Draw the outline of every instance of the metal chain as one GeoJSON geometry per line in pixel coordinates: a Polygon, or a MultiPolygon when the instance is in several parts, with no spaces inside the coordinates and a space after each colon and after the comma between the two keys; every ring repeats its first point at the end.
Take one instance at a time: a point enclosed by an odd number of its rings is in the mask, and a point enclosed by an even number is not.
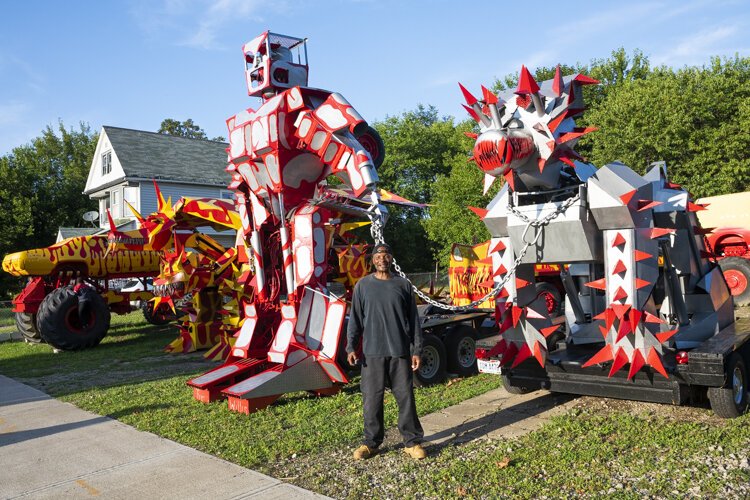
{"type": "MultiPolygon", "coordinates": [[[[402,270],[394,257],[393,262],[393,267],[396,273],[410,283],[414,293],[427,303],[442,309],[452,311],[464,311],[475,308],[480,304],[498,295],[505,284],[515,272],[529,247],[536,244],[543,231],[537,230],[532,241],[526,241],[526,237],[531,227],[538,229],[547,224],[564,212],[581,197],[577,194],[565,200],[555,211],[544,217],[533,221],[510,205],[508,207],[511,212],[522,220],[527,223],[522,234],[522,239],[524,243],[512,265],[505,275],[493,288],[490,292],[483,297],[463,306],[447,305],[433,299],[416,287],[402,270]]],[[[369,211],[371,220],[371,234],[376,244],[385,242],[382,230],[383,224],[381,219],[369,211]]]]}

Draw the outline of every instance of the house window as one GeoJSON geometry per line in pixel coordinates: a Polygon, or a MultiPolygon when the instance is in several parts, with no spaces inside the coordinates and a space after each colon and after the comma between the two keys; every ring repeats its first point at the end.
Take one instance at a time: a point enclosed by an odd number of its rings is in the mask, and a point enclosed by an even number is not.
{"type": "Polygon", "coordinates": [[[110,207],[110,198],[111,197],[107,196],[99,200],[100,208],[100,217],[99,219],[100,223],[100,227],[108,227],[109,224],[107,215],[107,211],[110,207]]]}
{"type": "Polygon", "coordinates": [[[106,175],[110,173],[112,168],[111,163],[111,151],[108,151],[102,154],[102,176],[106,175]]]}
{"type": "Polygon", "coordinates": [[[120,190],[112,190],[110,194],[111,202],[111,211],[113,218],[122,218],[122,212],[120,200],[120,190]]]}
{"type": "Polygon", "coordinates": [[[230,190],[220,190],[220,199],[229,200],[233,200],[235,199],[234,195],[234,191],[230,190]]]}
{"type": "MultiPolygon", "coordinates": [[[[135,209],[138,210],[137,195],[137,187],[131,187],[127,186],[123,188],[123,200],[129,204],[135,209]]],[[[129,208],[124,203],[122,209],[123,212],[122,217],[132,217],[133,215],[129,208]]]]}

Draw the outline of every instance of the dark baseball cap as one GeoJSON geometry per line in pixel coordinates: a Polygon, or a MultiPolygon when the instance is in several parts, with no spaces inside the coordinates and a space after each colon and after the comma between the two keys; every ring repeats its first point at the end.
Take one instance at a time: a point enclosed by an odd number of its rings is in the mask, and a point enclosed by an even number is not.
{"type": "Polygon", "coordinates": [[[374,246],[372,253],[373,255],[377,253],[386,253],[390,255],[392,255],[392,251],[390,246],[386,243],[379,243],[374,246]]]}

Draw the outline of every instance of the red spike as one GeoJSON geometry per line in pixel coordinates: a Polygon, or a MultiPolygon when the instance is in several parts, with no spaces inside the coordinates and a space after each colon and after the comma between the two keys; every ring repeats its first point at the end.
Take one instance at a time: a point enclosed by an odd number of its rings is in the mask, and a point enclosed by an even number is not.
{"type": "Polygon", "coordinates": [[[706,210],[706,206],[699,204],[688,202],[687,205],[687,210],[690,212],[695,212],[699,211],[706,210]]]}
{"type": "Polygon", "coordinates": [[[492,256],[490,255],[488,255],[488,256],[481,259],[478,259],[476,262],[487,265],[491,265],[493,262],[492,256]]]}
{"type": "Polygon", "coordinates": [[[534,356],[537,360],[543,369],[545,365],[546,355],[545,357],[546,352],[545,348],[541,347],[541,344],[537,341],[534,345],[534,356]]]}
{"type": "Polygon", "coordinates": [[[513,305],[511,308],[511,310],[513,326],[516,327],[521,316],[523,312],[523,309],[513,305]]]}
{"type": "Polygon", "coordinates": [[[515,342],[509,342],[506,350],[503,355],[501,363],[504,366],[508,364],[515,356],[518,352],[518,347],[515,342]]]}
{"type": "Polygon", "coordinates": [[[519,77],[518,87],[515,92],[517,94],[531,94],[539,92],[539,87],[537,83],[526,67],[522,65],[519,77]]]}
{"type": "Polygon", "coordinates": [[[614,358],[611,345],[606,345],[593,356],[584,364],[581,366],[584,368],[598,364],[604,363],[609,361],[614,358]]]}
{"type": "Polygon", "coordinates": [[[601,290],[606,290],[606,278],[601,278],[603,279],[596,280],[591,282],[585,283],[585,286],[601,290]]]}
{"type": "Polygon", "coordinates": [[[489,352],[486,356],[491,357],[497,356],[505,352],[507,348],[507,344],[505,339],[501,339],[489,352]]]}
{"type": "Polygon", "coordinates": [[[618,348],[616,355],[615,353],[614,359],[609,375],[610,378],[625,365],[628,361],[627,355],[625,353],[622,348],[618,348]]]}
{"type": "Polygon", "coordinates": [[[494,280],[490,279],[477,284],[477,286],[486,288],[490,289],[494,288],[495,284],[494,280]]]}
{"type": "Polygon", "coordinates": [[[468,208],[477,215],[480,219],[485,219],[483,218],[487,215],[488,211],[487,209],[478,208],[478,207],[469,206],[468,208]]]}
{"type": "Polygon", "coordinates": [[[620,300],[624,299],[628,297],[627,293],[622,287],[618,287],[618,288],[614,295],[613,300],[620,300]]]}
{"type": "Polygon", "coordinates": [[[547,160],[546,160],[543,158],[539,157],[537,160],[537,165],[540,173],[543,173],[544,168],[546,165],[547,160]]]}
{"type": "Polygon", "coordinates": [[[469,114],[477,123],[481,123],[481,120],[479,116],[471,107],[464,105],[462,105],[464,108],[469,114]]]}
{"type": "Polygon", "coordinates": [[[159,212],[162,212],[164,207],[165,201],[155,179],[152,179],[153,181],[154,186],[157,198],[158,205],[157,208],[159,212]]]}
{"type": "Polygon", "coordinates": [[[636,277],[634,281],[635,283],[635,287],[637,290],[648,286],[652,284],[651,282],[641,279],[637,278],[636,277]]]}
{"type": "Polygon", "coordinates": [[[504,286],[499,293],[498,296],[498,298],[504,298],[509,297],[509,293],[508,291],[504,286]]]}
{"type": "Polygon", "coordinates": [[[459,86],[468,105],[472,106],[478,102],[477,98],[472,95],[460,82],[459,86]]]}
{"type": "Polygon", "coordinates": [[[502,240],[499,240],[498,242],[492,250],[490,250],[490,253],[496,253],[494,252],[504,251],[506,248],[506,246],[502,240]]]}
{"type": "Polygon", "coordinates": [[[107,214],[110,227],[110,230],[113,231],[117,228],[116,227],[114,220],[112,216],[109,208],[107,208],[107,214]]]}
{"type": "Polygon", "coordinates": [[[656,338],[660,343],[664,343],[677,333],[678,329],[673,329],[675,330],[670,330],[656,334],[656,338]]]}
{"type": "Polygon", "coordinates": [[[565,118],[570,115],[566,112],[563,112],[553,120],[548,123],[548,128],[553,134],[565,118]]]}
{"type": "Polygon", "coordinates": [[[501,264],[500,267],[495,270],[493,274],[493,277],[501,276],[506,274],[507,272],[507,270],[503,264],[501,264]]]}
{"type": "Polygon", "coordinates": [[[628,205],[636,192],[636,190],[632,190],[624,194],[619,197],[623,203],[623,204],[628,205]]]}
{"type": "Polygon", "coordinates": [[[515,284],[517,289],[523,288],[531,284],[530,283],[530,282],[521,278],[516,277],[515,284]]]}
{"type": "Polygon", "coordinates": [[[663,204],[663,202],[654,200],[638,200],[638,210],[639,212],[647,210],[663,204]]]}
{"type": "Polygon", "coordinates": [[[560,144],[579,138],[587,134],[599,129],[595,127],[587,127],[585,128],[575,128],[572,132],[564,133],[558,138],[556,142],[560,144]]]}
{"type": "Polygon", "coordinates": [[[610,330],[613,324],[616,317],[615,311],[611,308],[608,308],[598,315],[594,317],[594,319],[601,320],[605,321],[606,331],[610,330]]]}
{"type": "Polygon", "coordinates": [[[477,133],[469,132],[464,132],[464,135],[469,138],[474,140],[478,138],[478,134],[477,133]]]}
{"type": "Polygon", "coordinates": [[[643,312],[637,309],[631,309],[628,316],[630,321],[631,330],[636,333],[637,327],[643,315],[643,312]]]}
{"type": "Polygon", "coordinates": [[[626,241],[624,237],[621,233],[618,232],[613,241],[612,246],[613,248],[616,247],[623,245],[627,242],[626,241]]]}
{"type": "Polygon", "coordinates": [[[559,325],[555,325],[548,327],[542,328],[540,331],[545,338],[547,338],[553,333],[559,329],[562,325],[563,324],[557,324],[559,325]]]}
{"type": "Polygon", "coordinates": [[[635,261],[636,262],[638,262],[644,260],[653,258],[653,255],[639,250],[634,250],[633,253],[635,261]]]}
{"type": "Polygon", "coordinates": [[[552,89],[556,97],[560,97],[564,89],[564,84],[561,73],[560,65],[558,64],[556,67],[555,73],[552,84],[552,89]]]}
{"type": "Polygon", "coordinates": [[[650,229],[649,233],[649,237],[650,239],[654,239],[663,236],[667,234],[672,234],[676,231],[674,229],[654,227],[650,229]]]}
{"type": "Polygon", "coordinates": [[[504,177],[508,183],[510,187],[511,190],[515,191],[514,180],[514,178],[512,170],[508,170],[504,175],[504,177]]]}
{"type": "MultiPolygon", "coordinates": [[[[570,84],[567,102],[568,106],[570,106],[574,103],[575,99],[575,86],[571,85],[570,84]]],[[[574,114],[572,110],[570,110],[570,116],[574,116],[572,115],[574,114]]]]}
{"type": "Polygon", "coordinates": [[[669,378],[663,365],[661,361],[661,358],[657,350],[652,346],[647,356],[647,363],[658,372],[665,378],[669,378]]]}
{"type": "Polygon", "coordinates": [[[610,330],[601,325],[598,325],[598,327],[603,338],[606,340],[607,336],[610,330]]]}
{"type": "Polygon", "coordinates": [[[511,368],[514,368],[527,359],[533,354],[525,341],[522,345],[511,366],[511,368]]]}
{"type": "Polygon", "coordinates": [[[612,272],[613,275],[615,275],[623,273],[627,271],[627,269],[623,261],[622,260],[618,260],[618,261],[614,268],[612,272]]]}
{"type": "Polygon", "coordinates": [[[603,311],[592,318],[594,320],[600,320],[604,321],[606,318],[606,312],[608,310],[606,310],[604,311],[603,311]]]}
{"type": "Polygon", "coordinates": [[[645,320],[643,320],[647,323],[658,323],[665,324],[665,321],[664,321],[658,317],[648,312],[645,312],[645,320]]]}
{"type": "Polygon", "coordinates": [[[635,375],[643,366],[645,364],[644,359],[640,351],[641,350],[636,349],[633,355],[633,359],[631,361],[630,367],[627,378],[630,381],[635,375]]]}
{"type": "Polygon", "coordinates": [[[626,304],[613,304],[610,306],[614,313],[615,313],[616,317],[622,320],[626,313],[630,310],[631,306],[632,305],[626,304]]]}
{"type": "Polygon", "coordinates": [[[577,74],[572,80],[578,82],[582,85],[584,85],[599,84],[600,82],[586,75],[581,74],[577,74]]]}
{"type": "Polygon", "coordinates": [[[615,343],[619,342],[623,338],[632,332],[631,323],[623,318],[619,324],[616,338],[615,343]]]}
{"type": "Polygon", "coordinates": [[[484,100],[486,104],[496,104],[498,103],[498,99],[496,95],[488,89],[482,85],[481,87],[483,95],[484,100]]]}

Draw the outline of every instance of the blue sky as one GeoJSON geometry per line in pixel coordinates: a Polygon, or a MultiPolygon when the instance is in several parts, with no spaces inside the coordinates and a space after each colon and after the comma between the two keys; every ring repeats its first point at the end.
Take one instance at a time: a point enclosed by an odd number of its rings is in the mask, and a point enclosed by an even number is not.
{"type": "Polygon", "coordinates": [[[464,118],[457,81],[474,90],[520,68],[521,63],[531,68],[607,57],[614,48],[642,49],[654,64],[680,66],[706,63],[710,56],[750,55],[750,3],[744,0],[678,1],[491,2],[358,0],[319,1],[287,0],[264,2],[253,0],[129,0],[92,2],[80,0],[3,1],[0,22],[0,156],[38,135],[48,125],[62,120],[68,128],[84,121],[96,130],[105,125],[155,131],[164,118],[193,119],[211,136],[226,135],[225,118],[259,103],[245,92],[241,46],[265,30],[309,38],[310,85],[340,92],[371,122],[415,108],[418,103],[435,105],[442,114],[464,118]]]}

